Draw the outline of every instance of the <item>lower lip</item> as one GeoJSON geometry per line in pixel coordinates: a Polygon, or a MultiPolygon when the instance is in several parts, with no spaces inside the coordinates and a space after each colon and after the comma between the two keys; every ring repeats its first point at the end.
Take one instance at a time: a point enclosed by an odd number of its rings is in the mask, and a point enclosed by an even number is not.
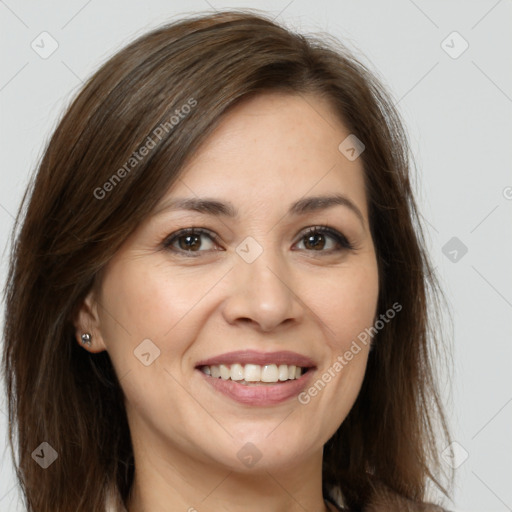
{"type": "Polygon", "coordinates": [[[232,399],[240,403],[255,406],[265,406],[282,403],[300,394],[307,385],[314,370],[310,369],[299,378],[272,385],[268,384],[258,385],[245,385],[229,379],[215,378],[210,376],[199,370],[197,370],[203,377],[208,384],[218,391],[232,399]]]}

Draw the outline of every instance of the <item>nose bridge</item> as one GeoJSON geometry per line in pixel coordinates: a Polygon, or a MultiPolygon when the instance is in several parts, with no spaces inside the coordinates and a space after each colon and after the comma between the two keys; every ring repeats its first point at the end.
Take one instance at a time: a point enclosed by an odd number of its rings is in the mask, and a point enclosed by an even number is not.
{"type": "Polygon", "coordinates": [[[296,298],[289,283],[289,268],[278,246],[274,247],[271,236],[266,236],[264,243],[248,236],[236,249],[237,254],[231,276],[233,284],[232,293],[229,299],[229,306],[226,311],[230,317],[230,321],[234,321],[238,318],[250,319],[257,323],[264,329],[271,329],[286,320],[297,316],[298,312],[296,298]]]}
{"type": "Polygon", "coordinates": [[[282,293],[283,283],[281,279],[286,276],[284,274],[280,280],[278,277],[279,273],[286,274],[286,263],[283,266],[282,257],[278,248],[272,246],[268,242],[264,248],[262,247],[261,251],[254,261],[250,262],[246,260],[237,263],[240,268],[240,272],[244,274],[244,278],[248,280],[251,286],[260,291],[266,291],[276,293],[282,293]]]}

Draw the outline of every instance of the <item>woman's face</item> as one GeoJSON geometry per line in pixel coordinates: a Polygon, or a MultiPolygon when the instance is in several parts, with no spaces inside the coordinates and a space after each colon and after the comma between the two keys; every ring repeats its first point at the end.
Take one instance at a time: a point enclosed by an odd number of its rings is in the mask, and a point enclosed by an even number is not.
{"type": "Polygon", "coordinates": [[[149,220],[140,225],[107,266],[96,294],[90,293],[81,312],[80,332],[89,331],[94,336],[91,351],[108,350],[123,389],[134,447],[162,458],[170,457],[223,467],[233,471],[286,469],[321,456],[323,445],[343,422],[358,395],[365,372],[369,346],[359,343],[359,351],[346,358],[359,334],[374,324],[378,294],[378,275],[375,251],[370,233],[361,158],[349,159],[337,148],[350,134],[332,113],[328,104],[315,96],[273,94],[252,98],[232,109],[174,184],[149,220]],[[339,201],[310,199],[337,196],[339,201]],[[187,228],[196,228],[196,233],[178,233],[187,228]],[[305,368],[299,376],[295,365],[305,368]],[[195,202],[212,202],[194,207],[195,202]]]}

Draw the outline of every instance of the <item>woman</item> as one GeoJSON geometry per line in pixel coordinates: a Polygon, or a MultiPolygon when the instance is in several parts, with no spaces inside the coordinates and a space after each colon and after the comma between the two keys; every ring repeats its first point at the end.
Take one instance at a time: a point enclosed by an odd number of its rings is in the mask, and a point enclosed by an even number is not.
{"type": "Polygon", "coordinates": [[[429,502],[426,489],[432,483],[449,496],[441,478],[440,452],[450,441],[434,377],[432,355],[437,333],[426,299],[440,295],[425,249],[409,178],[408,147],[397,112],[377,80],[339,44],[294,34],[257,13],[234,11],[185,19],[148,33],[115,55],[88,81],[55,130],[19,214],[7,286],[4,361],[11,425],[11,442],[28,511],[168,510],[213,511],[443,510],[429,502]]]}

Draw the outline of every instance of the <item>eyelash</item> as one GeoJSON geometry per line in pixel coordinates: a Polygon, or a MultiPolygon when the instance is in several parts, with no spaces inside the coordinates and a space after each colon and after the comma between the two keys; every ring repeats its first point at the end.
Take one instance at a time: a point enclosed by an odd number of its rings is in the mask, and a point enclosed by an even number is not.
{"type": "MultiPolygon", "coordinates": [[[[203,228],[184,228],[170,235],[163,241],[162,246],[166,249],[186,257],[198,257],[203,252],[212,252],[210,251],[187,251],[172,247],[172,244],[180,238],[185,236],[196,235],[205,235],[217,244],[221,241],[216,234],[203,228]]],[[[317,234],[327,235],[333,239],[338,245],[337,249],[315,251],[304,249],[308,252],[316,252],[330,254],[347,250],[352,250],[356,247],[342,234],[328,226],[319,225],[307,228],[298,241],[303,241],[306,237],[317,234]]]]}

